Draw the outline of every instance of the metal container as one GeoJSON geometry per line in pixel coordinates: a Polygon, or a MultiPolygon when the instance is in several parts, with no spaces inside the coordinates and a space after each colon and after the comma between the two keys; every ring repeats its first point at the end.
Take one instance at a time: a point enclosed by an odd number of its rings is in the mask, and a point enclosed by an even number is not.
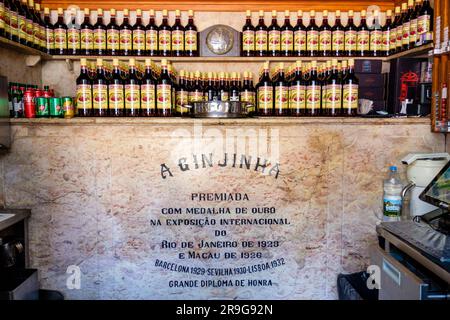
{"type": "Polygon", "coordinates": [[[254,106],[246,102],[224,101],[209,101],[207,102],[193,102],[189,105],[185,105],[184,107],[189,108],[190,112],[185,116],[190,116],[196,118],[244,118],[249,116],[249,109],[254,106]]]}
{"type": "Polygon", "coordinates": [[[61,104],[61,100],[60,98],[52,97],[50,98],[49,99],[49,103],[50,117],[55,118],[59,118],[64,116],[63,109],[61,104]]]}
{"type": "Polygon", "coordinates": [[[49,116],[49,103],[48,98],[42,97],[37,97],[39,98],[35,98],[36,114],[37,117],[40,118],[48,118],[49,116]]]}
{"type": "Polygon", "coordinates": [[[75,112],[74,110],[73,99],[70,97],[63,97],[61,98],[63,107],[64,118],[73,118],[75,114],[73,113],[75,112]]]}

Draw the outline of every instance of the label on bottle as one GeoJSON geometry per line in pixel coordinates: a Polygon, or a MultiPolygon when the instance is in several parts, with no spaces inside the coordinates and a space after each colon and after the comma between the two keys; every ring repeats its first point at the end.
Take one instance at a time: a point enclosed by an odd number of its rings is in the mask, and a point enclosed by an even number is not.
{"type": "Polygon", "coordinates": [[[322,51],[331,51],[331,31],[329,30],[324,30],[319,32],[319,50],[322,51]]]}
{"type": "Polygon", "coordinates": [[[54,30],[54,37],[55,49],[59,50],[62,49],[66,49],[67,47],[67,39],[66,30],[62,28],[57,28],[55,29],[54,30]]]}
{"type": "Polygon", "coordinates": [[[275,89],[275,101],[274,99],[275,105],[275,109],[288,109],[289,107],[289,88],[286,86],[276,86],[275,89]]]}
{"type": "Polygon", "coordinates": [[[145,30],[142,29],[132,30],[133,44],[133,50],[142,51],[146,50],[145,49],[145,30]]]}
{"type": "Polygon", "coordinates": [[[156,93],[157,99],[156,108],[159,110],[171,110],[172,100],[171,85],[169,84],[158,84],[157,87],[157,95],[156,93]]]}
{"type": "Polygon", "coordinates": [[[175,51],[183,51],[184,49],[184,32],[181,30],[176,30],[172,31],[172,50],[175,51]]]}
{"type": "Polygon", "coordinates": [[[248,107],[248,112],[255,112],[255,92],[247,90],[244,90],[240,92],[240,98],[242,102],[245,102],[251,105],[252,105],[249,109],[248,107]]]}
{"type": "Polygon", "coordinates": [[[40,46],[40,25],[37,23],[33,23],[33,43],[38,46],[40,46]]]}
{"type": "Polygon", "coordinates": [[[279,51],[280,49],[280,45],[281,35],[280,31],[276,30],[270,30],[268,34],[268,45],[269,51],[279,51]]]}
{"type": "Polygon", "coordinates": [[[46,30],[44,26],[40,26],[39,28],[40,32],[40,37],[41,47],[46,48],[46,30]]]}
{"type": "Polygon", "coordinates": [[[189,110],[189,108],[184,107],[185,105],[189,103],[189,94],[188,92],[184,90],[181,90],[176,92],[176,112],[179,113],[187,113],[189,110]]]}
{"type": "Polygon", "coordinates": [[[258,88],[258,106],[260,110],[272,110],[273,106],[273,90],[272,86],[263,86],[258,88]]]}
{"type": "Polygon", "coordinates": [[[11,13],[9,9],[7,8],[5,8],[5,13],[3,17],[5,33],[10,33],[10,17],[11,13]]]}
{"type": "Polygon", "coordinates": [[[369,31],[367,30],[359,30],[357,34],[357,51],[369,51],[370,49],[370,41],[369,36],[370,38],[369,31]]]}
{"type": "Polygon", "coordinates": [[[106,50],[106,30],[102,29],[98,28],[100,29],[94,29],[93,34],[93,39],[94,49],[97,50],[106,50]]]}
{"type": "Polygon", "coordinates": [[[142,84],[141,87],[141,108],[145,110],[150,109],[154,110],[155,106],[155,85],[153,84],[142,84]]]}
{"type": "Polygon", "coordinates": [[[430,19],[431,21],[430,15],[423,15],[418,18],[417,34],[421,35],[425,33],[430,32],[430,19]]]}
{"type": "Polygon", "coordinates": [[[320,98],[321,100],[320,93],[320,86],[319,86],[315,84],[311,85],[308,85],[306,89],[306,109],[310,109],[312,110],[319,111],[320,107],[320,98]]]}
{"type": "Polygon", "coordinates": [[[319,32],[315,30],[311,30],[307,31],[307,50],[309,51],[313,51],[313,50],[317,51],[319,48],[319,32]]]}
{"type": "Polygon", "coordinates": [[[150,30],[146,30],[146,50],[151,51],[157,51],[158,49],[158,34],[157,30],[151,29],[150,30]]]}
{"type": "Polygon", "coordinates": [[[297,52],[302,51],[306,51],[306,46],[307,42],[306,35],[306,31],[302,30],[298,30],[294,32],[294,51],[297,52]]]}
{"type": "Polygon", "coordinates": [[[18,15],[17,14],[18,28],[18,35],[20,39],[25,39],[25,41],[27,37],[26,24],[26,20],[24,16],[18,15]]]}
{"type": "Polygon", "coordinates": [[[91,49],[93,49],[93,31],[90,29],[82,29],[80,33],[80,37],[81,47],[82,50],[91,49]]]}
{"type": "Polygon", "coordinates": [[[72,50],[81,48],[80,47],[80,34],[79,30],[74,28],[71,28],[67,30],[67,36],[68,48],[72,50]]]}
{"type": "Polygon", "coordinates": [[[92,86],[93,94],[93,108],[96,109],[107,109],[108,97],[108,88],[106,84],[95,84],[92,86]]]}
{"type": "Polygon", "coordinates": [[[26,40],[31,43],[33,43],[33,21],[30,19],[26,19],[26,34],[27,32],[26,40]]]}
{"type": "Polygon", "coordinates": [[[204,101],[204,97],[203,92],[197,91],[190,91],[189,94],[189,102],[200,102],[204,101]]]}
{"type": "Polygon", "coordinates": [[[81,85],[77,85],[76,98],[76,105],[78,109],[91,109],[92,107],[92,99],[91,86],[88,84],[79,84],[81,85]]]}
{"type": "Polygon", "coordinates": [[[383,210],[384,216],[391,217],[400,217],[401,214],[402,200],[400,195],[396,196],[389,195],[385,195],[383,198],[383,210]]]}
{"type": "Polygon", "coordinates": [[[353,109],[357,109],[358,107],[358,85],[356,84],[344,84],[343,89],[343,93],[342,97],[343,103],[343,108],[346,110],[353,109]]]}
{"type": "Polygon", "coordinates": [[[14,12],[10,11],[10,31],[11,35],[16,36],[18,36],[19,33],[18,28],[18,15],[14,12]]]}
{"type": "Polygon", "coordinates": [[[185,36],[185,51],[189,52],[194,51],[198,50],[197,49],[198,44],[197,43],[197,31],[195,30],[186,30],[185,33],[184,38],[185,36]]]}
{"type": "Polygon", "coordinates": [[[122,29],[119,34],[120,38],[120,50],[132,51],[132,31],[129,29],[122,29]]]}
{"type": "Polygon", "coordinates": [[[162,51],[170,51],[171,49],[171,32],[168,30],[160,30],[159,33],[159,50],[162,51]]]}
{"type": "Polygon", "coordinates": [[[332,34],[332,50],[335,51],[344,51],[345,47],[345,34],[343,30],[334,30],[332,34]]]}
{"type": "Polygon", "coordinates": [[[119,50],[120,48],[120,33],[118,29],[108,29],[107,32],[107,49],[110,50],[119,50]]]}
{"type": "Polygon", "coordinates": [[[139,109],[140,103],[140,88],[138,84],[127,84],[124,86],[125,96],[125,109],[131,109],[135,110],[139,109]]]}
{"type": "Polygon", "coordinates": [[[220,90],[220,101],[229,101],[229,95],[228,91],[222,90],[220,90]]]}
{"type": "Polygon", "coordinates": [[[329,86],[327,85],[323,85],[322,88],[321,97],[321,101],[322,107],[323,109],[327,109],[328,97],[329,92],[328,89],[329,86]]]}
{"type": "Polygon", "coordinates": [[[289,89],[289,108],[292,110],[296,110],[303,109],[305,108],[306,92],[306,86],[298,85],[294,85],[296,86],[291,86],[289,89]]]}
{"type": "Polygon", "coordinates": [[[370,50],[373,51],[380,51],[382,48],[382,37],[383,35],[381,30],[372,30],[370,33],[370,50]]]}
{"type": "Polygon", "coordinates": [[[418,23],[418,19],[414,19],[410,21],[409,39],[410,44],[412,42],[414,42],[414,44],[417,40],[417,35],[418,23]]]}
{"type": "Polygon", "coordinates": [[[353,30],[349,30],[345,32],[345,51],[353,51],[353,52],[357,50],[357,31],[353,30]]]}
{"type": "Polygon", "coordinates": [[[294,50],[293,49],[293,45],[294,37],[293,31],[289,30],[285,30],[281,32],[281,51],[285,52],[294,50]]]}
{"type": "Polygon", "coordinates": [[[403,28],[402,26],[398,26],[395,30],[396,36],[396,48],[398,48],[402,46],[403,36],[403,28]]]}
{"type": "Polygon", "coordinates": [[[0,4],[0,29],[4,29],[5,27],[5,23],[4,19],[5,15],[5,9],[4,4],[2,1],[0,4]]]}
{"type": "Polygon", "coordinates": [[[46,47],[51,50],[55,49],[55,43],[54,30],[49,28],[46,28],[45,31],[46,37],[45,35],[46,43],[46,47]]]}
{"type": "Polygon", "coordinates": [[[258,30],[255,34],[255,50],[258,51],[265,51],[267,50],[267,46],[268,36],[267,31],[262,30],[258,30]]]}
{"type": "Polygon", "coordinates": [[[408,45],[409,43],[410,24],[410,22],[404,22],[402,26],[402,44],[404,45],[408,45]]]}
{"type": "Polygon", "coordinates": [[[331,84],[327,86],[326,104],[326,108],[336,110],[340,110],[341,108],[341,102],[342,92],[341,85],[339,84],[331,84]]]}
{"type": "Polygon", "coordinates": [[[396,34],[395,29],[392,29],[388,31],[385,31],[385,35],[387,32],[389,36],[388,40],[389,42],[389,50],[394,50],[395,52],[396,46],[396,34]]]}
{"type": "Polygon", "coordinates": [[[109,108],[112,109],[123,109],[124,107],[124,89],[122,84],[110,84],[109,87],[109,108]]]}
{"type": "Polygon", "coordinates": [[[242,33],[242,50],[245,51],[254,51],[255,47],[255,32],[251,30],[247,30],[242,33]]]}

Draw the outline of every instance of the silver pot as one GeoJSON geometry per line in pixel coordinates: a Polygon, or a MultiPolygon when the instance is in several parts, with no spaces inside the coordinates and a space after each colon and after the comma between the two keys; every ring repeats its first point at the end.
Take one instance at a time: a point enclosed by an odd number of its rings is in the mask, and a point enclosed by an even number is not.
{"type": "Polygon", "coordinates": [[[208,101],[206,102],[194,102],[189,105],[185,105],[183,106],[191,110],[185,115],[197,118],[244,118],[249,116],[249,110],[255,107],[253,105],[246,102],[225,101],[208,101]]]}

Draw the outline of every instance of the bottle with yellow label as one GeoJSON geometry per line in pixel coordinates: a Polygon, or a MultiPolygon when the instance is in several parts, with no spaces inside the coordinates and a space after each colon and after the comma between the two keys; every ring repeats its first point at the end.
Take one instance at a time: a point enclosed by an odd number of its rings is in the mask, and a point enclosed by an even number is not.
{"type": "Polygon", "coordinates": [[[259,82],[256,87],[257,93],[257,101],[258,115],[263,116],[273,116],[273,103],[274,99],[273,90],[273,85],[272,81],[270,77],[269,62],[265,62],[263,66],[263,72],[259,82]]]}
{"type": "Polygon", "coordinates": [[[168,64],[166,59],[161,60],[161,72],[157,82],[156,95],[156,115],[166,117],[172,115],[172,82],[168,72],[168,64]]]}
{"type": "Polygon", "coordinates": [[[120,26],[120,55],[131,55],[132,53],[132,27],[129,23],[129,10],[125,8],[123,12],[124,16],[123,21],[121,25],[120,26]]]}
{"type": "Polygon", "coordinates": [[[336,17],[334,25],[331,29],[332,35],[332,44],[331,48],[333,57],[334,56],[342,56],[344,53],[345,39],[345,35],[344,28],[341,22],[341,14],[340,10],[337,10],[335,16],[336,14],[336,17]]]}
{"type": "Polygon", "coordinates": [[[46,49],[45,52],[50,55],[54,54],[55,49],[54,34],[54,26],[50,21],[50,13],[49,8],[44,8],[44,18],[45,38],[45,45],[46,49]]]}
{"type": "Polygon", "coordinates": [[[84,20],[80,27],[80,54],[85,55],[89,55],[93,54],[93,50],[94,46],[93,41],[93,27],[91,23],[90,22],[90,10],[87,8],[85,8],[83,13],[84,15],[84,20]]]}
{"type": "Polygon", "coordinates": [[[362,9],[361,14],[361,20],[357,33],[357,55],[362,56],[366,56],[370,55],[370,33],[367,25],[366,18],[366,11],[362,9]]]}
{"type": "Polygon", "coordinates": [[[77,13],[75,8],[70,9],[70,18],[69,22],[67,26],[68,27],[67,32],[67,39],[68,45],[67,54],[72,55],[78,55],[80,52],[80,25],[78,25],[76,19],[76,15],[77,13]]]}
{"type": "Polygon", "coordinates": [[[302,56],[306,54],[307,43],[306,32],[306,28],[303,23],[303,12],[302,10],[298,10],[297,15],[297,23],[295,27],[294,28],[294,55],[297,56],[302,56]]]}
{"type": "Polygon", "coordinates": [[[168,22],[168,12],[167,10],[163,10],[163,16],[161,26],[160,24],[158,33],[159,45],[159,55],[162,56],[170,56],[171,54],[171,43],[172,45],[171,36],[171,28],[168,22]]]}
{"type": "Polygon", "coordinates": [[[108,81],[105,75],[105,70],[103,64],[103,59],[97,59],[96,64],[97,71],[92,83],[93,109],[93,116],[98,117],[104,117],[108,115],[108,98],[109,100],[108,91],[108,81]]]}
{"type": "Polygon", "coordinates": [[[330,75],[328,79],[324,80],[324,85],[326,85],[326,89],[325,94],[325,99],[326,103],[322,107],[322,115],[327,116],[341,116],[342,91],[342,80],[339,74],[338,63],[336,59],[332,59],[331,66],[331,71],[330,75]]]}
{"type": "Polygon", "coordinates": [[[76,85],[77,85],[75,102],[77,109],[77,115],[81,117],[87,117],[92,116],[92,81],[89,76],[89,72],[86,59],[80,59],[80,74],[76,80],[76,85]]]}
{"type": "Polygon", "coordinates": [[[154,56],[158,55],[158,27],[155,22],[155,14],[154,10],[150,10],[150,16],[148,25],[146,27],[146,33],[145,37],[146,41],[146,54],[150,56],[154,56]]]}
{"type": "Polygon", "coordinates": [[[136,21],[133,27],[132,34],[133,41],[132,48],[133,55],[139,56],[145,54],[145,28],[143,24],[142,23],[142,13],[141,9],[137,9],[136,12],[136,21]]]}
{"type": "Polygon", "coordinates": [[[141,116],[148,117],[155,115],[156,87],[156,80],[153,75],[152,68],[152,63],[150,59],[145,59],[145,73],[141,81],[141,116]]]}
{"type": "Polygon", "coordinates": [[[259,14],[259,22],[257,26],[255,28],[255,55],[258,56],[267,56],[268,46],[268,35],[267,26],[265,25],[264,18],[264,11],[260,9],[259,14]]]}
{"type": "Polygon", "coordinates": [[[307,56],[313,57],[318,55],[319,47],[319,29],[315,21],[315,11],[311,9],[310,14],[310,22],[307,28],[306,27],[307,45],[307,56]]]}
{"type": "Polygon", "coordinates": [[[124,81],[121,75],[121,71],[119,65],[119,59],[113,59],[113,70],[111,78],[108,85],[109,107],[109,116],[115,117],[119,117],[124,116],[124,81]]]}
{"type": "Polygon", "coordinates": [[[274,84],[274,116],[285,116],[289,115],[289,83],[285,80],[284,63],[280,63],[278,69],[278,73],[276,82],[274,84]]]}
{"type": "Polygon", "coordinates": [[[302,64],[300,60],[295,63],[293,79],[290,81],[289,88],[289,103],[290,115],[295,116],[301,116],[305,115],[305,107],[306,87],[305,82],[302,75],[302,64]]]}
{"type": "Polygon", "coordinates": [[[350,10],[348,14],[348,21],[346,26],[344,30],[344,55],[348,56],[352,56],[356,55],[357,47],[357,28],[354,23],[354,14],[353,10],[350,10]]]}
{"type": "Polygon", "coordinates": [[[116,22],[116,10],[114,9],[110,9],[110,21],[106,27],[107,47],[107,54],[110,55],[114,56],[119,54],[120,46],[120,34],[119,27],[116,22]]]}
{"type": "Polygon", "coordinates": [[[247,110],[250,116],[254,116],[256,113],[255,88],[253,87],[252,78],[252,73],[247,71],[244,72],[244,77],[242,89],[240,91],[240,101],[248,103],[251,107],[247,110]]]}
{"type": "Polygon", "coordinates": [[[58,8],[58,19],[54,26],[54,41],[55,45],[54,54],[61,55],[62,55],[66,54],[67,50],[67,26],[64,21],[64,13],[62,8],[58,8]]]}
{"type": "Polygon", "coordinates": [[[171,29],[171,48],[172,56],[183,56],[184,54],[184,46],[185,42],[184,37],[184,33],[185,31],[183,26],[181,23],[181,14],[180,10],[176,10],[175,15],[175,22],[171,29]]]}
{"type": "Polygon", "coordinates": [[[272,14],[272,20],[271,24],[268,28],[268,55],[271,56],[278,56],[280,55],[281,43],[281,30],[277,22],[277,11],[273,9],[272,14]]]}
{"type": "Polygon", "coordinates": [[[345,116],[357,116],[359,93],[358,94],[359,87],[359,83],[358,79],[355,75],[354,68],[354,60],[350,59],[348,62],[348,70],[346,75],[343,81],[342,108],[342,114],[345,116]]]}
{"type": "Polygon", "coordinates": [[[254,55],[255,47],[255,29],[253,25],[252,26],[251,15],[251,11],[247,9],[246,14],[246,22],[243,27],[242,32],[241,57],[242,56],[252,56],[254,55]]]}
{"type": "Polygon", "coordinates": [[[175,115],[180,116],[184,116],[188,114],[189,113],[189,109],[185,107],[185,106],[189,104],[189,90],[187,86],[186,75],[185,71],[181,70],[179,74],[179,81],[177,86],[176,87],[175,109],[175,115]]]}
{"type": "Polygon", "coordinates": [[[135,59],[130,59],[128,64],[129,68],[128,77],[125,82],[125,87],[124,85],[125,93],[125,116],[130,117],[136,117],[140,115],[140,103],[141,99],[140,90],[140,81],[137,74],[136,63],[135,59]]]}
{"type": "Polygon", "coordinates": [[[323,15],[322,23],[320,27],[319,28],[319,55],[322,56],[329,56],[331,55],[332,45],[332,34],[331,27],[328,22],[328,11],[324,10],[322,15],[323,15]]]}
{"type": "Polygon", "coordinates": [[[320,116],[321,92],[321,86],[320,81],[318,78],[317,64],[316,60],[311,62],[310,75],[306,87],[306,107],[305,114],[308,116],[320,116]]]}
{"type": "Polygon", "coordinates": [[[15,2],[11,0],[9,3],[10,8],[9,13],[10,11],[9,19],[10,23],[9,24],[10,36],[10,40],[17,42],[20,42],[19,37],[19,8],[17,7],[15,2]]]}
{"type": "Polygon", "coordinates": [[[187,56],[199,56],[198,39],[198,33],[196,25],[194,23],[194,14],[193,10],[189,10],[188,13],[188,24],[184,27],[185,33],[184,37],[185,43],[184,48],[185,52],[184,55],[187,56]]]}
{"type": "Polygon", "coordinates": [[[99,55],[105,55],[106,53],[106,44],[107,40],[106,35],[107,29],[106,31],[106,26],[103,22],[103,10],[98,8],[97,13],[98,17],[97,18],[97,22],[93,27],[93,36],[94,50],[94,54],[99,55]]]}
{"type": "Polygon", "coordinates": [[[195,71],[195,73],[192,78],[192,84],[190,87],[187,83],[187,85],[189,92],[189,103],[196,102],[200,102],[205,101],[203,86],[200,71],[195,71]]]}
{"type": "Polygon", "coordinates": [[[283,25],[281,28],[281,46],[280,55],[283,56],[291,56],[293,55],[294,47],[294,29],[291,24],[290,21],[290,11],[286,9],[285,14],[285,20],[283,25]]]}

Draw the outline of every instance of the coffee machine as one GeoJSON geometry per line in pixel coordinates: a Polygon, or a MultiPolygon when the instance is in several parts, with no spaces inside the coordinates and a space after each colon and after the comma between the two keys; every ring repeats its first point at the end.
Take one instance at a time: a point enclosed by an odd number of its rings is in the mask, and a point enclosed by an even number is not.
{"type": "Polygon", "coordinates": [[[409,192],[410,193],[409,216],[413,217],[420,216],[438,208],[419,199],[419,196],[425,188],[447,163],[450,159],[450,155],[447,153],[412,153],[401,159],[402,163],[407,165],[407,171],[406,173],[408,181],[407,185],[402,189],[402,199],[404,200],[409,192]]]}

